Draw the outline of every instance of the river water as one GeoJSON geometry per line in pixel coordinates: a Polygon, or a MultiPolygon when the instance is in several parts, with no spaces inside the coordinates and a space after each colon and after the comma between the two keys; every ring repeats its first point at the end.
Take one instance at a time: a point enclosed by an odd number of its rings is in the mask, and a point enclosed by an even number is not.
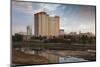
{"type": "Polygon", "coordinates": [[[78,62],[89,61],[81,58],[80,58],[69,56],[67,57],[60,57],[59,59],[59,63],[70,62],[78,62]]]}

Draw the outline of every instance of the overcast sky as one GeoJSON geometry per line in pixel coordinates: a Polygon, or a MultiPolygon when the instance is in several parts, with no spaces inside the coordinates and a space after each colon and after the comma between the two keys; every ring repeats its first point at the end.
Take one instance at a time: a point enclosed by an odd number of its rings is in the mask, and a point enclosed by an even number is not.
{"type": "Polygon", "coordinates": [[[64,29],[65,33],[74,32],[78,32],[80,31],[84,33],[85,32],[91,32],[95,34],[95,6],[89,6],[75,5],[71,5],[65,4],[67,5],[61,4],[56,4],[42,3],[22,2],[17,2],[13,1],[12,4],[12,34],[20,32],[26,32],[26,29],[27,25],[31,25],[32,27],[33,33],[34,35],[34,15],[35,13],[43,11],[52,16],[56,16],[54,15],[60,16],[60,29],[64,29]]]}

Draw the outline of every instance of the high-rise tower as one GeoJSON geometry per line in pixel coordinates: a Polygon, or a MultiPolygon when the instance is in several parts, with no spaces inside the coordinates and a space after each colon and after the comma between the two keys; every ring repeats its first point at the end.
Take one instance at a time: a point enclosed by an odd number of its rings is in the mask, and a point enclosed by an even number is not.
{"type": "Polygon", "coordinates": [[[43,12],[39,12],[39,13],[34,14],[34,30],[35,36],[48,36],[46,37],[55,36],[59,36],[59,25],[60,21],[59,23],[60,19],[59,16],[56,16],[52,17],[47,14],[48,13],[43,12]]]}
{"type": "Polygon", "coordinates": [[[27,26],[27,35],[32,35],[32,30],[31,26],[27,26]]]}

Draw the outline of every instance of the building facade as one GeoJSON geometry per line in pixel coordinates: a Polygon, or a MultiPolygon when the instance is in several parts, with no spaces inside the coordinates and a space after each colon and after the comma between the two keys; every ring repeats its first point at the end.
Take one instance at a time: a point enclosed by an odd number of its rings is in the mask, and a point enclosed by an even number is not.
{"type": "Polygon", "coordinates": [[[60,21],[59,23],[60,19],[59,16],[56,16],[52,17],[47,14],[48,13],[43,12],[39,12],[39,13],[34,14],[34,32],[35,36],[48,36],[46,37],[55,36],[59,36],[59,25],[60,21]]]}
{"type": "Polygon", "coordinates": [[[64,29],[60,29],[60,34],[58,35],[63,36],[65,34],[64,31],[64,29]]]}
{"type": "Polygon", "coordinates": [[[32,33],[32,27],[31,26],[27,26],[27,35],[30,35],[31,37],[32,33]]]}

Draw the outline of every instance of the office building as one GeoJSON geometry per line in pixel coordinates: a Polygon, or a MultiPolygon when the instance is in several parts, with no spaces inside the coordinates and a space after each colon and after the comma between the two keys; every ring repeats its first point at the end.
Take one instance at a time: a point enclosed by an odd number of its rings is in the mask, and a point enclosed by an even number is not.
{"type": "Polygon", "coordinates": [[[35,14],[34,15],[34,32],[35,36],[45,36],[49,37],[54,36],[59,36],[59,26],[60,20],[59,16],[55,16],[53,17],[49,16],[46,12],[40,12],[35,14]]]}
{"type": "Polygon", "coordinates": [[[27,35],[30,35],[31,37],[32,33],[32,27],[31,26],[27,26],[27,35]]]}
{"type": "Polygon", "coordinates": [[[60,36],[64,35],[64,29],[60,29],[60,35],[59,33],[60,36]]]}

